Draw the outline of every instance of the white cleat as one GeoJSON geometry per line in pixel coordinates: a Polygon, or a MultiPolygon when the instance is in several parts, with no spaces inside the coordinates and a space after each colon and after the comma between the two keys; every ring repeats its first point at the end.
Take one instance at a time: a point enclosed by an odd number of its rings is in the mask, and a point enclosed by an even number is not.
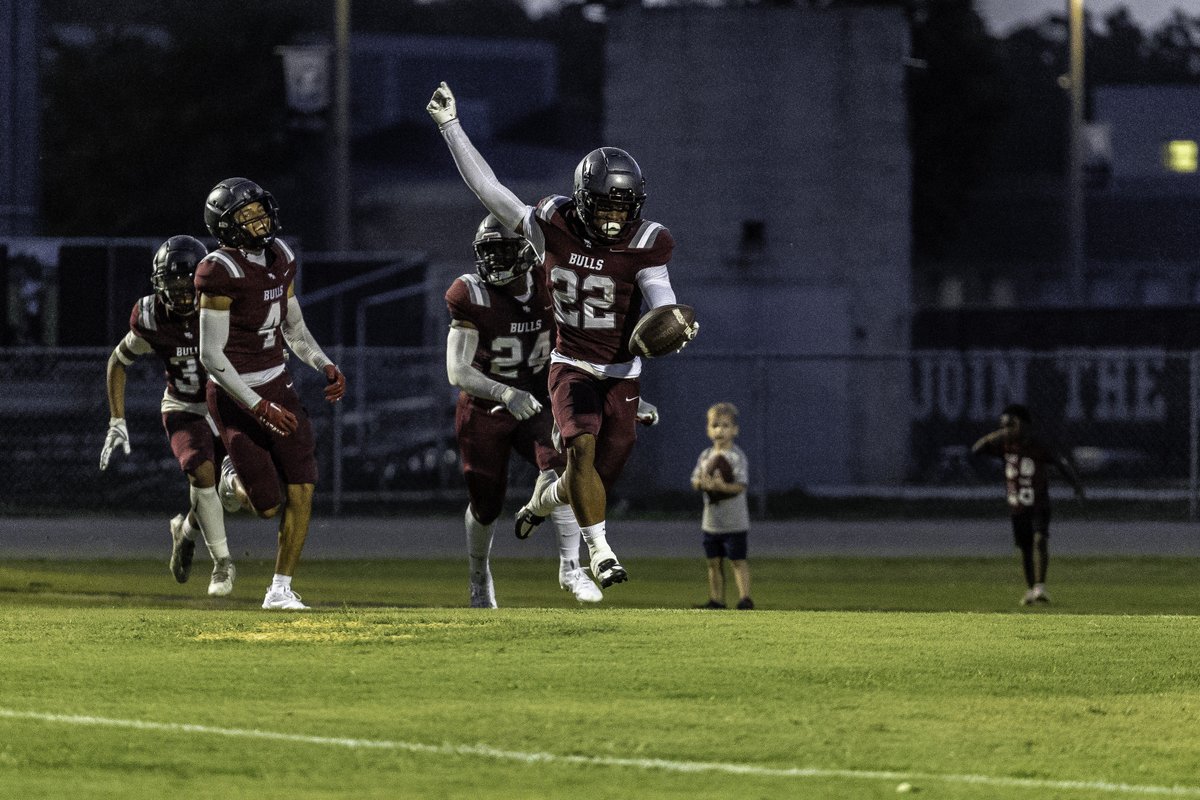
{"type": "Polygon", "coordinates": [[[1050,603],[1050,599],[1043,584],[1036,584],[1031,591],[1033,595],[1033,602],[1050,603]]]}
{"type": "Polygon", "coordinates": [[[169,526],[172,539],[172,551],[169,562],[169,568],[178,583],[185,583],[189,579],[195,548],[195,541],[188,539],[184,536],[183,529],[185,519],[184,515],[178,514],[170,521],[169,526]]]}
{"type": "Polygon", "coordinates": [[[572,592],[574,596],[579,602],[594,603],[600,602],[603,598],[601,590],[588,576],[584,569],[578,567],[560,575],[560,585],[562,589],[572,592]]]}
{"type": "Polygon", "coordinates": [[[540,525],[551,512],[555,506],[549,502],[546,496],[550,488],[559,477],[551,470],[545,470],[538,474],[530,500],[516,514],[515,536],[520,539],[525,539],[540,525]]]}
{"type": "Polygon", "coordinates": [[[236,513],[242,509],[242,505],[236,494],[234,487],[233,479],[236,475],[230,456],[225,456],[222,462],[220,476],[217,487],[218,493],[222,506],[226,513],[236,513]]]}
{"type": "Polygon", "coordinates": [[[1019,603],[1024,606],[1032,605],[1037,599],[1035,590],[1031,588],[1026,591],[1019,603]]]}
{"type": "Polygon", "coordinates": [[[289,587],[277,587],[273,586],[268,589],[261,607],[266,610],[307,610],[310,608],[301,602],[301,597],[289,587]]]}
{"type": "Polygon", "coordinates": [[[472,574],[470,582],[470,608],[498,608],[494,590],[494,585],[490,571],[485,571],[480,575],[472,574]]]}
{"type": "Polygon", "coordinates": [[[625,582],[628,578],[627,572],[619,563],[615,555],[611,550],[591,553],[589,566],[593,576],[602,588],[607,588],[613,584],[625,582]]]}
{"type": "Polygon", "coordinates": [[[217,560],[214,564],[207,595],[217,597],[223,597],[231,594],[236,573],[236,569],[231,559],[228,557],[217,560]]]}

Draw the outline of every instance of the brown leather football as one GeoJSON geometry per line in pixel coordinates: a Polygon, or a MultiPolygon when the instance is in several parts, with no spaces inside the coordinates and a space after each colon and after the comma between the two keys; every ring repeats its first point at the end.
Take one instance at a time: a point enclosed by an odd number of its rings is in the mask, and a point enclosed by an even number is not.
{"type": "Polygon", "coordinates": [[[649,358],[654,358],[676,352],[686,344],[696,334],[692,325],[695,320],[695,312],[692,307],[681,304],[670,304],[651,309],[640,318],[631,334],[629,350],[636,355],[649,358]]]}

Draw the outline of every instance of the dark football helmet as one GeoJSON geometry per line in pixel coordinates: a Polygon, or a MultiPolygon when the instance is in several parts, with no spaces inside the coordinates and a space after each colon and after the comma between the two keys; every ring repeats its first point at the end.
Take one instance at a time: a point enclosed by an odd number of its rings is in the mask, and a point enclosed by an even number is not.
{"type": "Polygon", "coordinates": [[[480,277],[491,285],[502,286],[527,273],[537,261],[532,246],[522,237],[504,227],[493,214],[488,214],[479,225],[474,240],[474,249],[476,256],[476,269],[480,277]]]}
{"type": "Polygon", "coordinates": [[[206,226],[210,232],[221,244],[231,247],[254,251],[262,250],[272,243],[281,230],[276,202],[271,194],[249,179],[236,177],[221,181],[211,191],[206,200],[204,216],[206,226]],[[262,212],[248,217],[246,209],[257,202],[262,212]]]}
{"type": "Polygon", "coordinates": [[[573,196],[579,217],[587,233],[600,242],[614,242],[625,234],[630,224],[640,218],[642,207],[646,198],[645,181],[637,162],[625,151],[614,147],[602,147],[591,152],[580,162],[575,171],[573,196]]]}
{"type": "Polygon", "coordinates": [[[188,235],[176,235],[161,244],[153,258],[152,285],[155,292],[169,310],[179,315],[188,316],[196,311],[196,292],[194,284],[194,275],[198,264],[208,253],[208,248],[198,240],[188,235]]]}

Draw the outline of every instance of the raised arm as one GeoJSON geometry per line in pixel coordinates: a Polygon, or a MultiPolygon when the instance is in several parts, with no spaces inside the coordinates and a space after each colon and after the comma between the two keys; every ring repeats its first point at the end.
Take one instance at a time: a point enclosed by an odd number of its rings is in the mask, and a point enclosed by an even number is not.
{"type": "Polygon", "coordinates": [[[471,142],[458,119],[454,95],[446,83],[442,82],[427,105],[427,111],[438,125],[463,179],[484,205],[506,228],[529,239],[539,253],[544,252],[544,238],[540,229],[532,220],[532,209],[500,182],[494,172],[471,142]]]}

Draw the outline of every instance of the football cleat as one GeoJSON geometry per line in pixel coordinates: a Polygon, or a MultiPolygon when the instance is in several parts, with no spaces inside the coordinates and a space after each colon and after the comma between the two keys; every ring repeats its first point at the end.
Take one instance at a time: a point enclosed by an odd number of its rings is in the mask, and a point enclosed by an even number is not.
{"type": "Polygon", "coordinates": [[[1025,592],[1020,602],[1020,604],[1024,606],[1031,605],[1037,600],[1035,590],[1031,588],[1025,592]]]}
{"type": "Polygon", "coordinates": [[[591,560],[590,565],[591,572],[601,588],[607,588],[613,584],[625,582],[628,578],[626,570],[620,565],[612,551],[605,551],[594,555],[591,560]]]}
{"type": "Polygon", "coordinates": [[[477,574],[472,574],[469,587],[471,608],[498,608],[494,590],[494,585],[490,571],[477,574]]]}
{"type": "Polygon", "coordinates": [[[740,599],[735,607],[740,610],[752,610],[756,607],[753,601],[749,596],[740,599]]]}
{"type": "Polygon", "coordinates": [[[175,516],[170,522],[170,531],[172,539],[172,549],[169,566],[172,573],[178,583],[185,583],[189,580],[196,542],[185,537],[183,530],[185,517],[181,514],[175,516]]]}
{"type": "Polygon", "coordinates": [[[1033,599],[1035,602],[1046,603],[1050,603],[1050,598],[1046,592],[1043,584],[1035,584],[1032,590],[1033,595],[1033,599]]]}
{"type": "Polygon", "coordinates": [[[231,514],[240,511],[242,507],[235,490],[233,480],[237,475],[229,456],[225,456],[222,462],[220,476],[217,487],[220,500],[225,512],[231,514]]]}
{"type": "Polygon", "coordinates": [[[600,602],[603,598],[602,592],[588,576],[584,569],[577,567],[565,573],[560,573],[560,587],[565,590],[570,591],[579,602],[595,603],[600,602]]]}
{"type": "Polygon", "coordinates": [[[705,603],[693,606],[694,608],[699,609],[713,610],[726,609],[727,607],[725,603],[711,599],[705,603]]]}
{"type": "Polygon", "coordinates": [[[262,606],[266,610],[307,610],[310,608],[301,602],[302,598],[289,587],[281,587],[271,586],[267,591],[262,606]]]}
{"type": "Polygon", "coordinates": [[[548,491],[554,484],[558,477],[553,470],[546,470],[539,473],[529,502],[518,511],[516,517],[515,534],[518,539],[526,539],[546,518],[555,506],[548,501],[547,495],[548,491]]]}
{"type": "Polygon", "coordinates": [[[218,597],[228,596],[232,591],[236,569],[230,557],[217,559],[213,568],[208,589],[208,595],[218,597]]]}

